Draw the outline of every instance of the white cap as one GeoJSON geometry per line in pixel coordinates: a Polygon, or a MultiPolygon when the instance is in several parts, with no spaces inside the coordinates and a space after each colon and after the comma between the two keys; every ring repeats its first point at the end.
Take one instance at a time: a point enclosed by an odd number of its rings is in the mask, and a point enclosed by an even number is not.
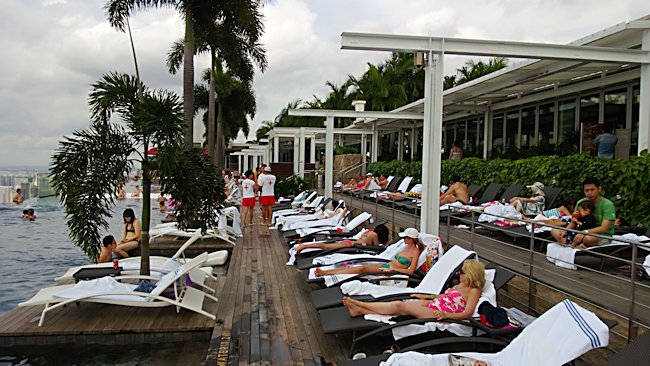
{"type": "Polygon", "coordinates": [[[366,174],[366,176],[373,176],[373,174],[369,172],[369,173],[366,174]]]}
{"type": "Polygon", "coordinates": [[[530,189],[534,189],[543,192],[544,188],[544,184],[540,182],[536,182],[531,185],[527,185],[526,187],[530,189]]]}
{"type": "Polygon", "coordinates": [[[419,233],[417,229],[413,228],[407,228],[407,229],[400,233],[399,232],[399,236],[403,238],[405,237],[409,237],[414,239],[418,239],[419,237],[419,233]]]}
{"type": "Polygon", "coordinates": [[[263,169],[267,172],[271,172],[271,170],[272,170],[270,166],[268,166],[263,169]]]}

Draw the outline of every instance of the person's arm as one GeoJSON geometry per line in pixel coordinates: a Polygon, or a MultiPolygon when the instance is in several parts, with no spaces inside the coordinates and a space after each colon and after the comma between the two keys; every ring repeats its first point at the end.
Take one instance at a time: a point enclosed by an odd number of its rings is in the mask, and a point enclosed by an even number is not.
{"type": "Polygon", "coordinates": [[[135,235],[134,239],[139,240],[141,240],[141,222],[138,220],[134,220],[134,225],[135,235]]]}
{"type": "Polygon", "coordinates": [[[613,225],[616,219],[615,206],[611,203],[605,207],[603,212],[602,219],[600,226],[588,230],[589,233],[602,234],[606,234],[609,230],[611,225],[613,225]]]}
{"type": "Polygon", "coordinates": [[[585,230],[585,232],[589,233],[598,234],[602,234],[607,233],[612,223],[612,221],[608,220],[602,220],[601,225],[597,227],[590,229],[585,230]]]}
{"type": "Polygon", "coordinates": [[[442,312],[442,319],[448,319],[463,320],[471,318],[473,315],[477,306],[480,296],[481,290],[477,288],[473,288],[469,290],[468,298],[466,300],[466,305],[464,311],[460,313],[450,313],[442,312]]]}

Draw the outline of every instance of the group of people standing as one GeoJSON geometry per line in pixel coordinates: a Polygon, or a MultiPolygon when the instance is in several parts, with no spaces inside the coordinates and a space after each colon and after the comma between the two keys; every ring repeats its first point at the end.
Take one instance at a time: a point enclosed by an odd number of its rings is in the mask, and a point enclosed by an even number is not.
{"type": "Polygon", "coordinates": [[[262,225],[271,225],[273,210],[272,208],[275,203],[275,184],[277,180],[276,176],[272,174],[272,168],[263,163],[255,172],[250,170],[244,172],[244,178],[240,183],[240,176],[233,174],[232,179],[225,171],[224,178],[227,183],[232,183],[228,185],[228,191],[237,190],[241,192],[241,205],[243,209],[242,217],[243,215],[243,228],[253,225],[254,208],[256,205],[256,199],[260,203],[262,225]]]}

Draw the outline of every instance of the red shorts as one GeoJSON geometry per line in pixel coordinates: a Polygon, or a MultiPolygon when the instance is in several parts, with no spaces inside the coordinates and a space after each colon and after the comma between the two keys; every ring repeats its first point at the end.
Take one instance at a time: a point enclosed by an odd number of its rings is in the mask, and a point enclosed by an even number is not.
{"type": "Polygon", "coordinates": [[[248,207],[252,207],[255,206],[255,198],[253,197],[249,197],[251,198],[242,198],[242,206],[248,207]]]}
{"type": "Polygon", "coordinates": [[[275,203],[274,198],[274,196],[259,196],[258,200],[259,200],[260,205],[266,206],[271,205],[272,205],[275,203]]]}

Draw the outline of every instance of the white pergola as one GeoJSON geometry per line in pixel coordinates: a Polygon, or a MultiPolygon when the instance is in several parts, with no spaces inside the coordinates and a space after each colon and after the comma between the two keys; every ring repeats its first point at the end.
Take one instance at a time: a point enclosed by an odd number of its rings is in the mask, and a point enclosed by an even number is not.
{"type": "Polygon", "coordinates": [[[406,36],[379,34],[343,33],[341,37],[341,49],[377,51],[425,52],[425,85],[423,135],[423,160],[429,158],[430,163],[424,164],[422,173],[423,191],[421,230],[433,234],[438,234],[439,207],[440,165],[440,154],[442,142],[444,59],[444,54],[560,60],[579,62],[604,62],[640,65],[640,90],[639,151],[649,148],[650,138],[650,21],[643,20],[626,23],[628,29],[642,29],[642,44],[641,49],[576,45],[572,44],[565,45],[519,42],[464,39],[420,36],[406,36]]]}
{"type": "MultiPolygon", "coordinates": [[[[314,165],[317,161],[315,152],[316,148],[316,144],[326,144],[326,139],[321,138],[326,134],[327,129],[318,127],[274,127],[268,134],[269,141],[273,141],[268,146],[273,158],[272,162],[279,163],[279,147],[281,138],[289,139],[293,139],[294,163],[293,170],[295,174],[303,178],[305,174],[306,147],[306,140],[309,139],[311,147],[310,163],[314,165]]],[[[371,131],[335,128],[333,131],[334,135],[342,136],[343,135],[352,135],[361,137],[361,154],[365,156],[366,150],[366,143],[367,135],[372,135],[371,131]]]]}
{"type": "Polygon", "coordinates": [[[249,147],[240,151],[231,153],[230,156],[238,156],[238,168],[242,175],[246,171],[260,165],[261,161],[262,162],[268,161],[268,148],[264,145],[250,145],[249,147]],[[252,166],[249,166],[249,158],[252,158],[252,166]]]}

